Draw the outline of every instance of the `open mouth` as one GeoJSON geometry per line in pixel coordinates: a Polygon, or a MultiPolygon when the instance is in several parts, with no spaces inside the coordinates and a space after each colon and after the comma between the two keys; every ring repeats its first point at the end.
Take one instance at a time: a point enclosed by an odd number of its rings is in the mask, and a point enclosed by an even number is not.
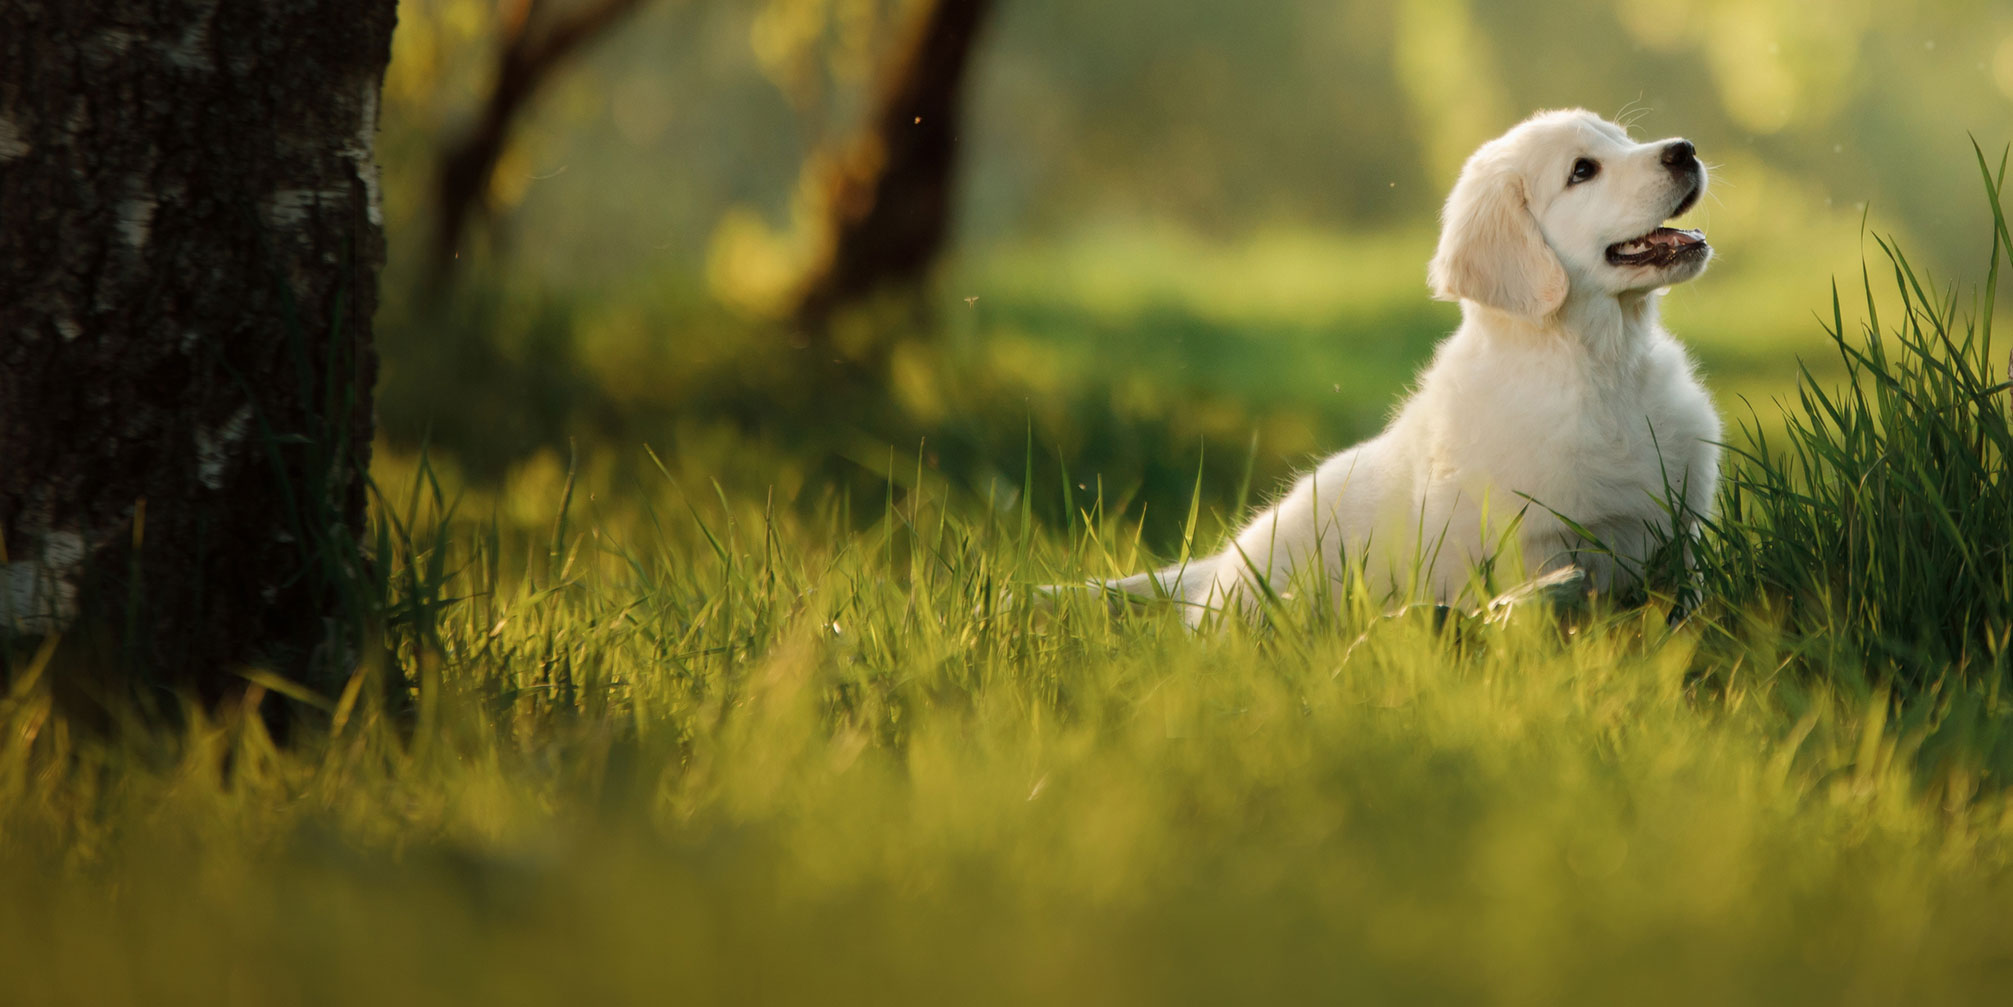
{"type": "Polygon", "coordinates": [[[1708,252],[1710,247],[1699,230],[1659,227],[1637,238],[1611,245],[1606,250],[1606,259],[1612,266],[1666,266],[1702,257],[1708,252]]]}
{"type": "MultiPolygon", "coordinates": [[[[1660,226],[1647,234],[1608,246],[1605,257],[1611,265],[1663,267],[1705,256],[1710,249],[1701,231],[1660,226]]],[[[1697,202],[1703,185],[1696,182],[1670,213],[1670,217],[1681,216],[1697,202]]]]}

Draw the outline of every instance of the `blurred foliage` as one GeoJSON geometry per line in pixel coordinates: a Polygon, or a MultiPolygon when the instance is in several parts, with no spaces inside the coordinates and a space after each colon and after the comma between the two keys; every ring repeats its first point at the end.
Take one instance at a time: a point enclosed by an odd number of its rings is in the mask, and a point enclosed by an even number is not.
{"type": "MultiPolygon", "coordinates": [[[[889,447],[922,451],[975,495],[1020,485],[1032,443],[1038,501],[1075,482],[1178,511],[1202,468],[1206,506],[1233,510],[1247,471],[1261,491],[1307,458],[1372,432],[1455,312],[1426,300],[1422,280],[1438,203],[1465,153],[1536,107],[1576,104],[1635,121],[1638,135],[1686,134],[1716,168],[1713,195],[1694,214],[1720,253],[1712,272],[1668,297],[1665,313],[1729,409],[1789,391],[1798,356],[1831,356],[1810,315],[1832,277],[1858,271],[1862,223],[1906,241],[1930,277],[1976,259],[1990,238],[1969,207],[1967,129],[1996,144],[2013,108],[2013,9],[2001,4],[1673,0],[1663,3],[1289,2],[1252,7],[1195,1],[1006,3],[982,44],[967,119],[957,245],[918,296],[868,306],[842,323],[827,355],[777,321],[777,299],[808,261],[806,161],[858,123],[865,85],[906,5],[895,0],[661,0],[552,88],[525,123],[491,184],[504,217],[464,247],[463,287],[438,300],[417,289],[430,157],[484,87],[494,8],[479,0],[407,0],[387,84],[383,155],[393,256],[381,318],[383,434],[397,451],[421,444],[486,486],[535,459],[607,453],[632,465],[641,442],[675,453],[697,430],[777,452],[792,472],[720,472],[753,488],[796,477],[876,493],[889,447]]],[[[1149,520],[1148,538],[1165,543],[1171,521],[1149,520]]]]}

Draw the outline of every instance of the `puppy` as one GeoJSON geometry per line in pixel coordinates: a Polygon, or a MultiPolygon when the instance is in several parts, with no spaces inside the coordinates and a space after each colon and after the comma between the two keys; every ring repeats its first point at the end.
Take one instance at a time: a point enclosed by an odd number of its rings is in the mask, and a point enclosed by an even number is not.
{"type": "Polygon", "coordinates": [[[1657,321],[1662,290],[1700,275],[1713,253],[1700,232],[1659,226],[1691,208],[1707,190],[1707,171],[1685,139],[1634,143],[1622,128],[1582,109],[1540,112],[1479,149],[1467,162],[1444,207],[1442,235],[1427,274],[1433,296],[1461,304],[1463,324],[1441,344],[1412,392],[1380,435],[1327,459],[1240,531],[1221,554],[1092,587],[1185,602],[1191,623],[1230,605],[1246,609],[1300,577],[1324,576],[1338,583],[1354,568],[1390,600],[1478,601],[1478,563],[1523,576],[1580,566],[1595,591],[1637,581],[1661,539],[1685,540],[1712,506],[1721,424],[1686,352],[1657,321]]]}

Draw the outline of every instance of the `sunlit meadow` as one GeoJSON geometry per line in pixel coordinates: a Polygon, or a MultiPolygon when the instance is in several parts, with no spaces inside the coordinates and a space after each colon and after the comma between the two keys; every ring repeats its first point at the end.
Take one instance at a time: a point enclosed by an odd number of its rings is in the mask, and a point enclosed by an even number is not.
{"type": "Polygon", "coordinates": [[[849,399],[803,382],[768,288],[793,266],[797,160],[854,110],[875,3],[659,4],[551,94],[496,173],[497,220],[445,297],[417,289],[429,142],[464,118],[481,81],[489,4],[407,0],[385,98],[391,263],[381,321],[383,419],[355,677],[327,696],[250,667],[244,703],[120,732],[64,712],[62,640],[20,655],[0,713],[0,1003],[868,1002],[2000,1003],[2013,985],[2013,608],[2006,231],[1997,151],[2013,101],[2013,15],[1993,5],[1843,5],[1823,19],[1792,3],[1605,4],[1575,29],[1550,4],[1290,4],[1265,17],[1205,4],[1011,4],[977,86],[960,237],[917,313],[864,311],[847,337],[888,346],[886,383],[849,399]],[[1126,572],[1211,546],[1288,471],[1373,429],[1457,313],[1424,297],[1433,212],[1461,154],[1535,105],[1651,110],[1638,132],[1693,135],[1718,179],[1699,217],[1721,261],[1665,304],[1727,414],[1733,465],[1694,580],[1659,583],[1647,601],[1467,613],[1306,596],[1194,633],[1164,606],[1018,605],[1028,586],[1126,572]],[[1541,33],[1584,32],[1588,64],[1521,59],[1541,33]],[[283,743],[257,711],[299,710],[283,743]],[[1665,616],[1684,589],[1704,600],[1674,627],[1665,616]]]}

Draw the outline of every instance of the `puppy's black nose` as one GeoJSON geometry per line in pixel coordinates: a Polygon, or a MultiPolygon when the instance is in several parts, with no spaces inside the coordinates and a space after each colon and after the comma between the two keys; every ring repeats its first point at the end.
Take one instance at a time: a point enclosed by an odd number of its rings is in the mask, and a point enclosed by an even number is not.
{"type": "Polygon", "coordinates": [[[1675,171],[1688,171],[1698,166],[1694,144],[1686,140],[1676,140],[1664,147],[1661,153],[1661,163],[1675,171]]]}

